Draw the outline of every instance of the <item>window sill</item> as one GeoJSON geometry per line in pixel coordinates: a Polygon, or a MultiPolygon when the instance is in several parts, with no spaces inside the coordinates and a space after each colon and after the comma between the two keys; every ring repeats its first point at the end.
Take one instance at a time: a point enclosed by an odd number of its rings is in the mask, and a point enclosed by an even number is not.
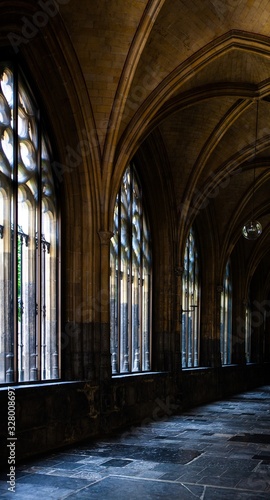
{"type": "Polygon", "coordinates": [[[236,363],[230,363],[228,364],[224,364],[220,366],[223,368],[237,367],[240,365],[236,363]]]}
{"type": "Polygon", "coordinates": [[[152,371],[147,371],[149,372],[140,372],[124,373],[112,375],[112,379],[126,378],[142,377],[152,376],[161,375],[165,375],[169,373],[170,372],[164,371],[166,372],[160,371],[156,372],[152,371]]]}
{"type": "Polygon", "coordinates": [[[77,380],[71,381],[51,380],[52,381],[48,381],[40,382],[42,381],[32,382],[31,384],[31,381],[27,382],[17,383],[9,383],[4,385],[4,384],[0,386],[0,391],[2,391],[10,389],[16,390],[25,389],[30,389],[46,387],[62,386],[63,385],[80,383],[81,381],[77,380]]]}
{"type": "Polygon", "coordinates": [[[191,371],[210,370],[214,368],[212,367],[206,367],[203,366],[199,367],[192,367],[182,368],[183,373],[184,372],[191,371]]]}

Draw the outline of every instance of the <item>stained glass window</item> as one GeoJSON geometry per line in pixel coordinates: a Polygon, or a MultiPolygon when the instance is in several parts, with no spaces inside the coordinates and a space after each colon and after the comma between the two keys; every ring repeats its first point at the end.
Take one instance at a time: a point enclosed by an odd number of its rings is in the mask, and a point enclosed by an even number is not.
{"type": "Polygon", "coordinates": [[[117,196],[114,211],[114,235],[111,240],[110,259],[110,303],[111,325],[111,348],[112,374],[148,371],[151,367],[151,245],[149,227],[143,206],[142,191],[133,164],[125,170],[120,189],[117,196]]]}
{"type": "Polygon", "coordinates": [[[51,150],[49,140],[44,128],[42,114],[20,69],[14,63],[0,63],[0,126],[1,130],[0,153],[0,383],[6,383],[54,379],[59,377],[59,325],[57,321],[58,269],[58,217],[54,183],[50,165],[51,150]]]}

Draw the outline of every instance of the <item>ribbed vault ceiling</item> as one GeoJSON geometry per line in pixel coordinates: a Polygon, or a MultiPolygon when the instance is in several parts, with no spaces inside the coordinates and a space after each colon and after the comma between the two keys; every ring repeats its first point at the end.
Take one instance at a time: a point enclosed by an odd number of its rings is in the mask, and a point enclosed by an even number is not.
{"type": "Polygon", "coordinates": [[[176,206],[180,209],[185,204],[193,209],[194,216],[201,210],[208,210],[212,218],[213,228],[217,233],[221,248],[227,253],[236,245],[246,245],[247,262],[256,250],[256,266],[263,259],[264,269],[269,260],[268,249],[270,245],[270,71],[270,2],[258,0],[196,0],[130,1],[88,0],[79,2],[70,1],[63,9],[62,16],[82,69],[91,102],[104,163],[120,164],[124,157],[129,158],[144,141],[158,130],[166,152],[166,166],[172,178],[176,206]],[[241,226],[250,216],[254,164],[256,167],[255,213],[264,225],[264,237],[255,243],[245,242],[241,235],[241,226]],[[258,138],[255,157],[256,103],[259,98],[258,138]],[[109,135],[103,133],[108,125],[109,135]]]}

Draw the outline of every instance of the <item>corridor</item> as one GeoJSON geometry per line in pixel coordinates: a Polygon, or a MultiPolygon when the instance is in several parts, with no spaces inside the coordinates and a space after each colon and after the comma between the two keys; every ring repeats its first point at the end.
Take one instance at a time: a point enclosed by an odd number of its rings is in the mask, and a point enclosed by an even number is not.
{"type": "MultiPolygon", "coordinates": [[[[158,419],[158,411],[147,422],[122,434],[96,441],[85,442],[74,448],[63,449],[59,452],[16,465],[16,484],[15,499],[22,500],[50,499],[57,500],[90,499],[145,500],[149,499],[210,500],[258,500],[270,498],[270,386],[264,386],[258,389],[236,395],[228,399],[194,408],[177,415],[171,415],[164,419],[158,419]]],[[[12,493],[8,491],[7,472],[1,474],[0,489],[0,499],[11,498],[12,493]]]]}

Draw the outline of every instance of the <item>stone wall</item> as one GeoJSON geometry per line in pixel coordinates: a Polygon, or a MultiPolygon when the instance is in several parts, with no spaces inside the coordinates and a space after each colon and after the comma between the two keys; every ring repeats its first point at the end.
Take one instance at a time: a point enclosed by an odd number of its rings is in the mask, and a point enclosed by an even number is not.
{"type": "MultiPolygon", "coordinates": [[[[16,408],[16,460],[24,459],[29,457],[76,443],[88,438],[97,438],[111,433],[117,430],[132,429],[148,420],[155,421],[167,415],[171,415],[179,406],[175,401],[175,381],[166,373],[151,373],[143,375],[114,378],[111,382],[103,382],[98,386],[88,381],[46,384],[13,386],[15,392],[16,408]]],[[[1,464],[7,465],[8,388],[1,388],[0,393],[0,404],[1,412],[0,429],[1,453],[1,464]]]]}
{"type": "MultiPolygon", "coordinates": [[[[167,372],[159,373],[151,373],[114,378],[99,385],[95,385],[88,381],[46,384],[14,386],[16,402],[16,458],[18,462],[27,458],[77,443],[89,438],[98,439],[114,432],[135,433],[138,426],[148,424],[170,416],[192,406],[207,402],[262,385],[269,382],[269,365],[255,365],[237,366],[215,369],[211,368],[190,370],[184,370],[177,379],[167,372]]],[[[7,465],[7,439],[8,389],[3,387],[0,391],[0,417],[1,465],[7,465]]]]}
{"type": "Polygon", "coordinates": [[[270,383],[269,362],[261,365],[256,364],[238,365],[231,365],[214,368],[207,368],[189,369],[183,371],[183,408],[187,408],[227,397],[266,384],[270,383]]]}

